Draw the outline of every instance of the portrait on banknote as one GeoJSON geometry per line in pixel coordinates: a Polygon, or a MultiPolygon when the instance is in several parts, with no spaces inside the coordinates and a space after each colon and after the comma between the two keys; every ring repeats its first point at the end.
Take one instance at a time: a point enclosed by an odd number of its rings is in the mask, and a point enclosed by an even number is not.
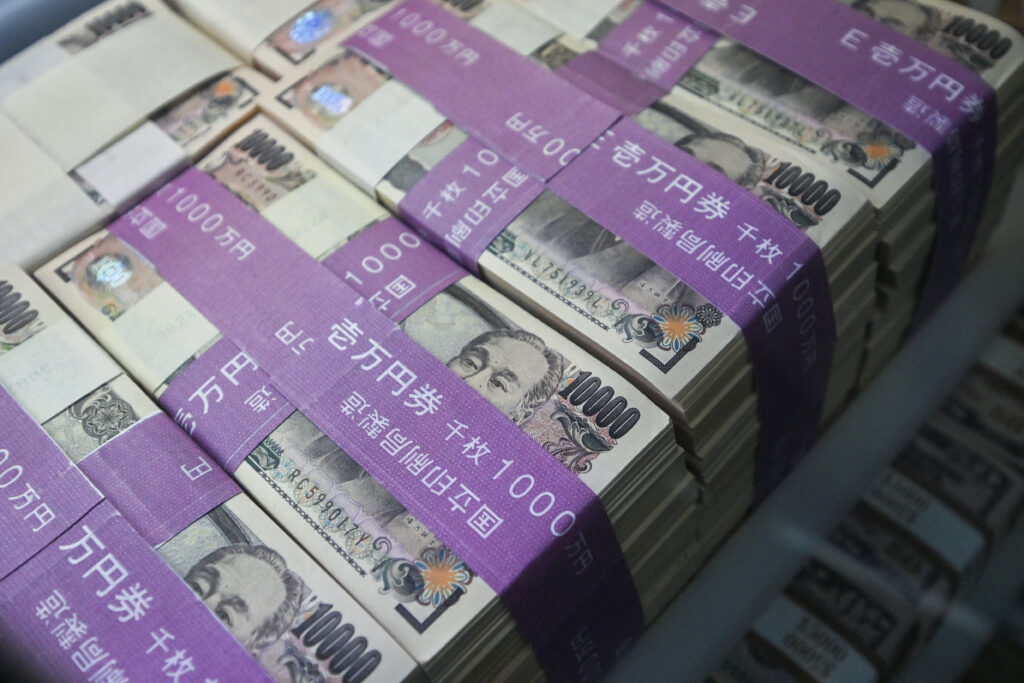
{"type": "MultiPolygon", "coordinates": [[[[537,331],[523,329],[491,303],[456,282],[402,322],[405,331],[502,412],[571,471],[581,476],[590,471],[597,457],[614,449],[617,439],[612,430],[598,427],[594,419],[581,411],[579,399],[575,399],[576,382],[590,381],[589,397],[603,384],[600,378],[586,374],[555,349],[539,327],[537,331]]],[[[634,413],[610,386],[602,390],[601,405],[617,404],[616,415],[634,413]]]]}
{"type": "Polygon", "coordinates": [[[941,29],[939,13],[934,9],[920,4],[911,0],[856,0],[852,6],[907,35],[920,40],[928,40],[941,29]]]}
{"type": "Polygon", "coordinates": [[[560,383],[562,372],[562,360],[556,353],[548,349],[538,336],[524,330],[497,329],[482,334],[468,342],[457,356],[448,361],[447,366],[514,422],[520,424],[531,415],[535,407],[552,396],[560,383]]]}
{"type": "Polygon", "coordinates": [[[196,562],[187,572],[184,579],[189,586],[245,647],[252,651],[277,640],[287,630],[298,613],[302,594],[302,583],[289,572],[284,557],[264,545],[238,543],[217,548],[196,562]]]}
{"type": "Polygon", "coordinates": [[[341,626],[335,648],[317,648],[303,640],[303,633],[335,606],[347,613],[345,605],[338,605],[337,584],[318,574],[318,570],[245,495],[238,495],[201,517],[158,548],[157,552],[226,628],[262,665],[278,681],[316,680],[321,681],[345,680],[346,671],[357,681],[357,671],[367,676],[381,660],[381,654],[361,631],[356,615],[339,613],[334,623],[341,626]]]}
{"type": "Polygon", "coordinates": [[[262,544],[256,534],[225,506],[220,506],[198,520],[158,548],[158,552],[221,621],[242,645],[254,653],[282,636],[298,614],[305,589],[301,579],[290,572],[284,559],[278,552],[262,544]]]}

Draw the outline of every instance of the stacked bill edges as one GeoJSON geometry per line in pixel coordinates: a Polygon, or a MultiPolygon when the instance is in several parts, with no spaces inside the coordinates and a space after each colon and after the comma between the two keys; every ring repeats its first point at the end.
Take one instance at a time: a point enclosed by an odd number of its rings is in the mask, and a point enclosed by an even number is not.
{"type": "MultiPolygon", "coordinates": [[[[937,231],[931,159],[918,144],[859,109],[736,42],[702,29],[659,3],[604,2],[558,7],[536,0],[461,2],[175,2],[173,8],[148,0],[103,4],[0,66],[0,138],[9,154],[0,213],[5,258],[28,270],[114,358],[110,360],[16,268],[3,270],[0,380],[25,435],[41,428],[76,468],[51,461],[84,491],[82,507],[44,525],[49,532],[123,524],[119,511],[161,560],[168,592],[180,576],[272,678],[290,681],[299,671],[332,679],[473,678],[593,677],[607,668],[612,655],[583,630],[567,640],[558,668],[507,609],[509,595],[488,585],[452,548],[471,527],[443,529],[422,523],[403,496],[370,477],[352,445],[325,426],[284,366],[249,356],[251,341],[229,314],[182,294],[189,282],[165,280],[161,266],[124,239],[127,229],[154,240],[168,225],[149,196],[192,164],[222,202],[203,204],[186,190],[169,205],[226,253],[244,261],[255,246],[216,209],[273,227],[274,239],[320,286],[361,296],[354,308],[322,313],[334,344],[358,329],[369,308],[484,397],[534,446],[557,460],[603,508],[636,597],[615,596],[646,621],[652,620],[731,531],[765,485],[755,359],[743,329],[689,284],[619,235],[526,158],[521,168],[491,149],[493,133],[416,82],[404,82],[345,41],[387,42],[378,25],[433,8],[529,82],[499,84],[513,92],[546,92],[590,105],[587,120],[606,127],[618,116],[654,137],[646,148],[620,146],[612,158],[654,182],[696,157],[799,229],[821,254],[835,336],[819,405],[826,424],[879,372],[909,331],[937,231]],[[132,426],[156,411],[155,400],[198,445],[178,448],[188,483],[169,478],[163,494],[187,503],[171,521],[146,506],[147,490],[104,445],[123,431],[142,445],[155,438],[132,426]],[[273,564],[287,600],[268,596],[260,638],[242,628],[209,579],[247,564],[251,582],[273,564]],[[204,499],[192,487],[221,475],[218,464],[246,491],[229,496],[227,479],[204,499]],[[490,231],[473,252],[465,243],[479,226],[490,231]],[[672,150],[654,162],[654,139],[672,150]]],[[[999,109],[993,183],[970,256],[975,261],[1001,215],[1021,151],[1024,40],[1005,24],[942,0],[911,0],[886,6],[868,0],[844,3],[893,25],[943,58],[970,68],[993,89],[999,109]]],[[[477,500],[406,434],[355,389],[342,402],[343,425],[369,437],[452,510],[477,500]]],[[[730,200],[695,192],[684,222],[647,198],[622,196],[637,224],[710,264],[717,253],[692,227],[728,219],[730,200]]],[[[151,676],[169,659],[116,656],[82,635],[42,638],[60,656],[38,657],[52,677],[151,676]]],[[[28,601],[43,607],[60,589],[30,578],[70,560],[37,539],[6,572],[2,622],[9,631],[24,622],[28,601]]],[[[501,464],[500,447],[450,414],[449,457],[501,464]]],[[[904,492],[909,463],[942,456],[957,428],[939,419],[913,457],[903,453],[885,485],[904,492]]],[[[254,318],[277,311],[251,298],[292,282],[272,269],[236,301],[254,318]]],[[[870,670],[891,674],[911,649],[903,641],[864,654],[870,670]]],[[[409,386],[406,407],[428,417],[442,406],[435,387],[409,386]]],[[[975,564],[931,557],[939,586],[956,585],[975,564]]],[[[315,338],[296,325],[268,331],[298,357],[315,338]]],[[[520,115],[505,124],[535,145],[551,132],[520,115]]],[[[848,534],[882,534],[867,501],[848,534]]],[[[790,597],[804,605],[828,568],[822,563],[790,597]]],[[[590,566],[585,542],[564,547],[574,572],[590,566]]],[[[1009,523],[1008,512],[984,530],[986,544],[1009,523]]],[[[564,142],[542,148],[572,167],[564,142]]],[[[244,290],[222,272],[201,281],[244,290]]],[[[28,518],[16,507],[8,521],[23,534],[28,518]]],[[[472,63],[457,40],[442,54],[472,63]]],[[[902,56],[884,49],[873,58],[890,67],[902,56]]],[[[583,194],[616,196],[597,180],[583,194]]],[[[569,132],[583,111],[570,111],[560,124],[569,132]]],[[[31,625],[64,634],[64,620],[31,625]]],[[[759,254],[771,260],[773,245],[762,241],[759,254]]],[[[556,625],[561,610],[538,619],[556,625]]],[[[536,511],[547,499],[530,493],[536,511]]]]}
{"type": "MultiPolygon", "coordinates": [[[[936,413],[928,419],[871,490],[867,491],[707,679],[713,681],[819,679],[837,677],[850,682],[888,679],[898,674],[935,633],[958,595],[977,581],[989,559],[1018,520],[1024,504],[1024,447],[1021,370],[1024,366],[1024,338],[1019,334],[1022,318],[1019,313],[1001,334],[992,342],[936,413]]],[[[1012,676],[1013,667],[1007,666],[1002,677],[1012,676]]]]}

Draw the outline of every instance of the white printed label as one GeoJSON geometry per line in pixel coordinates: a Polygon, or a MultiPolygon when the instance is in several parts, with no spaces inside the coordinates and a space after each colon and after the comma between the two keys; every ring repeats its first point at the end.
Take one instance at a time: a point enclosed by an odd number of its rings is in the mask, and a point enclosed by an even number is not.
{"type": "Polygon", "coordinates": [[[889,470],[882,479],[864,498],[867,503],[914,535],[937,553],[962,576],[985,549],[985,539],[982,534],[929,492],[894,470],[889,470]]]}
{"type": "Polygon", "coordinates": [[[117,210],[125,209],[153,191],[187,165],[188,159],[181,147],[157,126],[149,120],[116,142],[76,169],[79,176],[84,180],[117,210]]]}
{"type": "Polygon", "coordinates": [[[583,38],[607,15],[619,4],[622,0],[561,0],[554,2],[547,0],[527,0],[525,4],[529,10],[544,18],[575,38],[583,38]]]}
{"type": "Polygon", "coordinates": [[[72,319],[66,317],[54,322],[17,347],[15,352],[0,355],[0,382],[32,418],[41,424],[83,396],[121,374],[121,370],[110,358],[72,319]]]}
{"type": "Polygon", "coordinates": [[[755,622],[753,631],[784,653],[812,678],[818,682],[855,683],[870,683],[877,680],[877,673],[871,663],[829,627],[785,596],[779,596],[755,622]]]}
{"type": "Polygon", "coordinates": [[[345,174],[353,182],[370,195],[374,195],[374,187],[411,149],[446,119],[432,106],[398,81],[390,80],[376,90],[321,137],[316,144],[317,152],[345,174]]]}
{"type": "Polygon", "coordinates": [[[122,362],[144,388],[153,390],[187,360],[218,335],[218,330],[165,281],[130,308],[113,323],[109,337],[102,340],[122,362]]]}
{"type": "Polygon", "coordinates": [[[310,180],[279,198],[261,211],[262,215],[279,229],[308,254],[318,258],[351,238],[356,232],[370,224],[387,216],[387,211],[367,195],[346,182],[332,170],[310,180]]]}
{"type": "Polygon", "coordinates": [[[558,29],[521,8],[511,4],[499,3],[489,7],[471,20],[470,24],[476,28],[481,30],[508,47],[523,55],[528,55],[560,34],[558,29]]]}
{"type": "Polygon", "coordinates": [[[54,66],[69,58],[69,54],[65,50],[49,40],[40,40],[0,65],[0,100],[4,99],[7,95],[40,76],[54,66]]]}

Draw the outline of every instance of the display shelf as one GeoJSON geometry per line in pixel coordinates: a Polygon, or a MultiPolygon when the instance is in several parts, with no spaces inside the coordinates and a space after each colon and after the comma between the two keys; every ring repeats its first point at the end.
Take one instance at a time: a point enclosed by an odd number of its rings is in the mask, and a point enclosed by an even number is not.
{"type": "Polygon", "coordinates": [[[954,681],[959,680],[995,633],[1000,621],[1014,607],[1013,596],[1019,595],[1024,582],[1024,523],[1019,523],[1015,530],[993,556],[987,569],[976,584],[952,605],[947,617],[927,648],[909,662],[907,668],[895,679],[894,683],[908,683],[954,681]]]}
{"type": "MultiPolygon", "coordinates": [[[[864,390],[787,479],[743,524],[646,632],[626,657],[611,671],[608,680],[619,682],[645,680],[697,681],[711,671],[787,583],[807,557],[950,391],[1015,309],[1024,301],[1024,171],[1019,170],[1004,219],[983,257],[936,314],[893,359],[885,370],[864,390]]],[[[954,681],[957,669],[936,663],[928,671],[931,675],[903,680],[954,681]]],[[[1024,538],[1019,528],[1004,548],[1024,559],[1024,538]]],[[[921,657],[937,662],[937,639],[921,657]]]]}

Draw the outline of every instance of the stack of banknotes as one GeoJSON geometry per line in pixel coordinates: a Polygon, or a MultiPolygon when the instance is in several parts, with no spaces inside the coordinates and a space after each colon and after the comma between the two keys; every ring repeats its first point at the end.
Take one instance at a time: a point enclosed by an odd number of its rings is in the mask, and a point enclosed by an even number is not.
{"type": "MultiPolygon", "coordinates": [[[[812,680],[873,681],[891,679],[935,633],[956,594],[977,579],[988,558],[1017,521],[1024,506],[1024,338],[1019,334],[1024,315],[1019,314],[1010,327],[989,346],[936,414],[925,423],[876,484],[860,500],[708,679],[715,681],[795,681],[812,680]]],[[[1007,669],[1000,680],[1016,680],[1007,669]]]]}
{"type": "MultiPolygon", "coordinates": [[[[881,122],[727,38],[717,39],[703,57],[643,107],[609,83],[590,88],[651,132],[717,168],[805,230],[820,248],[826,265],[837,334],[823,413],[826,421],[840,411],[853,390],[877,374],[905,337],[935,235],[935,205],[928,152],[881,122]]],[[[759,423],[752,368],[743,335],[698,293],[553,192],[546,192],[503,219],[507,225],[474,263],[484,279],[542,319],[589,348],[643,388],[671,415],[694,472],[723,507],[717,514],[724,532],[751,500],[759,423]],[[664,333],[674,322],[685,323],[681,334],[664,333]]],[[[431,170],[453,165],[468,133],[439,112],[444,103],[429,100],[341,42],[392,10],[395,3],[298,2],[249,13],[233,2],[177,2],[183,13],[243,58],[281,77],[260,106],[349,179],[413,225],[429,223],[437,204],[425,196],[431,170]]],[[[576,3],[569,9],[542,2],[485,1],[437,3],[505,45],[583,87],[588,85],[572,66],[581,58],[620,45],[623,30],[641,36],[623,44],[619,53],[651,43],[671,49],[708,40],[649,2],[576,3]]],[[[996,179],[977,245],[999,219],[1022,143],[1019,84],[1024,75],[1024,39],[1003,26],[998,58],[979,56],[973,44],[940,30],[954,22],[981,22],[979,13],[940,1],[855,5],[898,27],[904,12],[928,18],[929,31],[913,31],[912,36],[971,65],[997,90],[1000,126],[996,179]]],[[[637,218],[676,237],[674,225],[640,204],[637,218]]],[[[707,202],[703,215],[712,219],[721,207],[707,202]]]]}
{"type": "Polygon", "coordinates": [[[4,258],[26,267],[36,266],[75,239],[99,227],[165,182],[256,111],[257,96],[272,83],[261,72],[245,67],[162,4],[104,4],[0,65],[0,142],[7,162],[1,172],[5,191],[0,198],[0,238],[5,243],[4,258]],[[46,224],[48,229],[25,232],[31,224],[46,224]]]}
{"type": "MultiPolygon", "coordinates": [[[[699,566],[698,488],[675,441],[668,416],[610,368],[447,259],[263,116],[257,115],[196,165],[258,212],[295,243],[345,279],[348,264],[364,260],[363,244],[377,244],[369,256],[402,249],[406,258],[440,265],[430,275],[451,282],[428,300],[389,312],[410,337],[499,407],[531,437],[597,491],[618,530],[646,611],[655,615],[699,566]],[[623,434],[603,432],[564,398],[567,387],[582,371],[596,377],[638,417],[623,434]],[[260,157],[270,147],[285,164],[260,157]]],[[[376,553],[362,557],[337,542],[351,529],[328,516],[318,518],[301,508],[347,505],[374,520],[374,546],[401,547],[411,558],[435,558],[444,545],[298,410],[271,432],[234,474],[240,483],[394,634],[430,674],[438,678],[519,675],[535,666],[493,593],[469,568],[442,591],[445,597],[458,590],[463,597],[449,605],[424,590],[411,610],[415,621],[394,610],[408,597],[405,588],[389,588],[376,553]],[[325,500],[312,501],[289,473],[317,470],[316,488],[329,494],[325,500]],[[492,636],[480,642],[475,629],[486,627],[492,636]]],[[[36,271],[37,279],[157,398],[205,352],[215,351],[220,332],[128,245],[101,230],[36,271]]]]}
{"type": "MultiPolygon", "coordinates": [[[[974,259],[996,226],[1009,198],[1014,169],[1024,152],[1024,111],[1020,94],[1024,83],[1021,72],[1022,44],[1019,31],[980,12],[946,3],[935,3],[926,7],[899,7],[892,12],[892,24],[943,54],[950,56],[979,74],[995,90],[999,103],[999,128],[994,177],[986,210],[980,224],[974,259]]],[[[880,223],[881,237],[879,261],[878,305],[869,329],[869,342],[859,383],[862,387],[877,374],[904,338],[918,285],[929,254],[930,240],[920,236],[933,234],[934,218],[929,208],[909,221],[880,223]]],[[[927,156],[915,162],[915,149],[898,154],[908,168],[916,164],[924,170],[927,185],[930,174],[927,156]]],[[[931,206],[933,199],[921,199],[928,194],[926,188],[919,188],[916,194],[900,195],[911,197],[911,204],[931,206]]],[[[869,12],[876,12],[873,2],[853,2],[869,12]]]]}
{"type": "Polygon", "coordinates": [[[146,394],[107,353],[24,273],[10,265],[0,268],[0,293],[6,325],[0,333],[0,401],[4,413],[3,487],[13,494],[4,505],[5,548],[0,593],[0,630],[9,656],[17,656],[45,680],[156,680],[173,674],[229,680],[303,680],[319,666],[334,680],[416,680],[417,665],[384,629],[222,471],[146,394]],[[350,634],[329,653],[303,642],[303,633],[336,613],[342,616],[327,626],[350,634]]]}
{"type": "MultiPolygon", "coordinates": [[[[688,5],[725,9],[726,2],[486,0],[125,0],[106,2],[0,66],[1,240],[0,339],[0,385],[107,501],[87,514],[126,520],[274,678],[281,680],[509,679],[560,678],[510,602],[508,586],[491,585],[453,549],[453,533],[489,535],[484,526],[451,528],[427,521],[355,451],[369,438],[454,510],[488,506],[413,442],[436,438],[463,461],[511,466],[509,426],[520,458],[549,457],[602,508],[636,598],[613,590],[591,596],[593,607],[642,625],[656,616],[854,393],[880,370],[911,328],[941,228],[930,154],[910,138],[765,57],[682,16],[688,5]],[[85,458],[123,430],[157,418],[180,441],[174,472],[210,466],[223,497],[204,507],[178,488],[180,518],[151,533],[145,490],[131,491],[134,476],[85,458]],[[350,349],[365,341],[390,358],[368,332],[385,327],[459,386],[415,383],[402,361],[377,378],[398,385],[410,414],[441,422],[412,434],[355,383],[337,403],[345,430],[323,417],[320,391],[338,370],[319,348],[350,349]],[[240,635],[256,619],[208,594],[234,553],[261,555],[297,582],[270,626],[240,635]],[[745,324],[620,233],[622,218],[685,253],[767,312],[745,324]],[[800,327],[801,342],[776,355],[782,375],[817,371],[816,379],[772,382],[751,327],[800,327]],[[791,308],[770,319],[775,293],[734,255],[737,248],[775,273],[791,308]],[[799,237],[806,260],[768,237],[775,222],[799,237]],[[804,420],[781,426],[770,416],[800,413],[809,396],[815,403],[804,420]],[[188,228],[195,235],[173,255],[159,247],[188,228]],[[443,412],[445,398],[477,406],[469,416],[443,412]],[[459,69],[483,64],[495,71],[483,83],[459,69]],[[600,151],[618,176],[592,174],[600,151]],[[120,425],[104,437],[87,436],[112,418],[120,425]],[[74,319],[68,317],[19,269],[29,272],[74,319]],[[253,329],[274,320],[269,347],[253,329]],[[258,278],[231,269],[267,263],[258,278]],[[389,62],[394,48],[407,49],[406,62],[389,62]]],[[[976,257],[1001,215],[1024,143],[1024,39],[1010,27],[945,0],[842,1],[923,43],[922,54],[968,67],[992,87],[998,133],[991,192],[971,248],[976,257]]],[[[573,677],[590,678],[604,670],[606,643],[585,629],[570,636],[573,677]]],[[[557,495],[531,493],[534,477],[509,475],[508,495],[544,519],[557,495]]],[[[894,69],[921,62],[891,45],[862,45],[867,68],[894,69]]],[[[918,449],[938,462],[960,427],[938,419],[918,449]]],[[[30,580],[0,584],[0,625],[17,628],[14,606],[30,580]]],[[[5,570],[31,578],[60,552],[40,547],[5,570]]],[[[594,560],[582,532],[562,553],[582,577],[594,560]]],[[[551,585],[552,624],[582,606],[551,585]]]]}

